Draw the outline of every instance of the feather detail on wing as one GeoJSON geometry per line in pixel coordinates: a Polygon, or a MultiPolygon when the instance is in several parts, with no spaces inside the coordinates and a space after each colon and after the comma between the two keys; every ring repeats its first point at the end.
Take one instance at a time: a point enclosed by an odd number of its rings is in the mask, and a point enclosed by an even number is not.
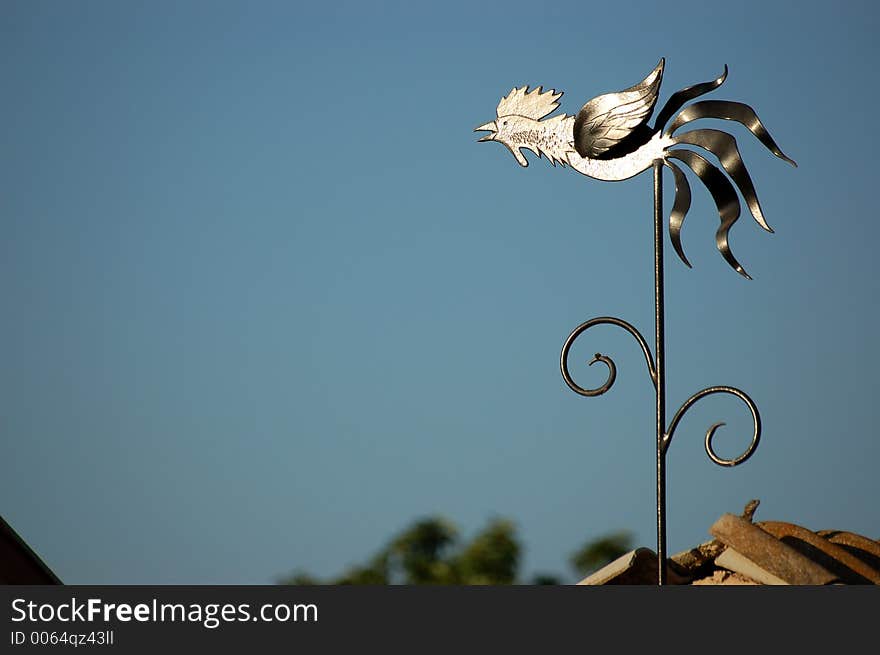
{"type": "Polygon", "coordinates": [[[631,135],[641,125],[647,122],[657,100],[664,67],[664,59],[661,59],[657,66],[643,81],[623,91],[599,96],[586,103],[577,115],[574,126],[574,144],[579,156],[587,158],[597,158],[631,135]]]}

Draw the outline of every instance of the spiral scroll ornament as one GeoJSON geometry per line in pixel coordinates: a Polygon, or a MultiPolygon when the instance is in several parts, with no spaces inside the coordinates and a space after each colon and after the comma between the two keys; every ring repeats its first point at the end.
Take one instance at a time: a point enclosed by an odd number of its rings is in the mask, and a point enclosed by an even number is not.
{"type": "Polygon", "coordinates": [[[608,376],[604,384],[594,389],[589,389],[582,387],[575,382],[570,373],[568,362],[572,346],[579,336],[592,327],[603,324],[613,325],[624,329],[636,339],[640,346],[646,361],[649,375],[655,387],[657,386],[657,374],[652,355],[645,339],[633,326],[624,320],[613,317],[597,317],[583,323],[574,330],[566,340],[562,350],[560,361],[561,372],[564,380],[571,389],[582,396],[591,397],[600,395],[608,391],[613,385],[616,379],[616,365],[610,357],[597,353],[589,363],[591,365],[600,361],[605,364],[608,369],[608,376]]]}
{"type": "MultiPolygon", "coordinates": [[[[580,395],[587,397],[599,396],[610,390],[616,380],[617,366],[611,357],[597,352],[589,363],[590,366],[598,362],[605,364],[608,372],[605,382],[597,388],[585,388],[575,382],[570,371],[569,361],[573,344],[584,332],[597,325],[612,325],[622,328],[635,338],[643,353],[650,378],[656,390],[658,381],[653,357],[645,339],[637,329],[629,323],[616,317],[597,317],[583,323],[573,330],[565,342],[560,357],[560,367],[563,379],[569,388],[580,395]]],[[[729,459],[719,456],[713,446],[713,441],[718,429],[726,424],[722,422],[715,423],[706,432],[704,443],[707,455],[715,464],[726,467],[734,467],[746,461],[754,452],[759,444],[761,432],[761,417],[755,402],[742,390],[729,386],[712,386],[699,391],[686,400],[674,415],[667,429],[664,431],[660,447],[663,455],[668,450],[675,432],[681,420],[690,408],[704,397],[717,394],[729,394],[741,400],[748,408],[752,416],[753,430],[751,441],[746,450],[737,457],[729,459]]]]}
{"type": "Polygon", "coordinates": [[[714,386],[701,390],[686,400],[675,414],[663,438],[662,446],[663,454],[668,449],[675,431],[682,417],[697,401],[704,397],[715,394],[731,394],[744,402],[750,411],[753,419],[753,433],[751,441],[747,449],[736,458],[726,459],[717,455],[712,446],[714,436],[719,428],[726,424],[722,422],[716,423],[709,428],[705,436],[705,449],[710,459],[720,466],[731,467],[739,465],[748,459],[755,451],[759,443],[761,432],[761,420],[756,404],[745,392],[734,387],[726,386],[714,386]]]}

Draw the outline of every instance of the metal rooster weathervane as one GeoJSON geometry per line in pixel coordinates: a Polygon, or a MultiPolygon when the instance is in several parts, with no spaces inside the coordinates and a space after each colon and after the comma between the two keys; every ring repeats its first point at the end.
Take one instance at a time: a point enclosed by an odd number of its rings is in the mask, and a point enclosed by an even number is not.
{"type": "Polygon", "coordinates": [[[553,164],[567,165],[582,174],[600,180],[621,181],[653,168],[654,187],[655,357],[641,334],[630,324],[616,317],[596,317],[581,324],[566,338],[559,361],[564,382],[576,393],[589,397],[603,394],[611,388],[616,378],[616,366],[610,357],[597,353],[590,363],[602,362],[609,370],[605,383],[594,389],[581,388],[570,376],[568,361],[571,346],[582,333],[595,325],[606,324],[622,327],[639,342],[656,392],[657,524],[658,583],[666,584],[666,544],[665,457],[678,423],[691,406],[705,396],[724,393],[735,396],[746,404],[753,418],[753,436],[747,450],[734,459],[718,457],[712,445],[716,430],[725,423],[715,423],[705,434],[705,449],[711,460],[720,466],[733,467],[747,460],[757,448],[761,433],[760,415],[754,402],[745,392],[730,386],[707,387],[686,399],[666,427],[662,166],[670,167],[675,181],[675,196],[669,220],[669,236],[678,257],[690,268],[681,244],[681,228],[691,203],[690,186],[679,162],[690,168],[711,193],[721,222],[716,234],[716,246],[728,264],[744,277],[751,279],[729,249],[728,232],[740,216],[740,202],[734,184],[740,191],[755,221],[768,232],[773,232],[764,217],[755,189],[732,134],[708,127],[675,134],[684,125],[703,118],[732,120],[742,124],[775,155],[796,167],[795,161],[783,154],[752,108],[739,102],[704,100],[686,104],[720,87],[727,77],[727,66],[717,79],[691,86],[674,93],[658,113],[653,127],[647,125],[658,98],[665,63],[663,58],[643,81],[623,91],[601,95],[587,102],[575,117],[563,114],[549,117],[558,107],[562,92],[524,87],[515,88],[497,104],[496,119],[474,129],[489,132],[478,141],[495,141],[506,146],[521,166],[529,166],[522,150],[529,150],[553,164]],[[724,172],[692,148],[675,148],[680,145],[698,147],[716,156],[724,172]]]}

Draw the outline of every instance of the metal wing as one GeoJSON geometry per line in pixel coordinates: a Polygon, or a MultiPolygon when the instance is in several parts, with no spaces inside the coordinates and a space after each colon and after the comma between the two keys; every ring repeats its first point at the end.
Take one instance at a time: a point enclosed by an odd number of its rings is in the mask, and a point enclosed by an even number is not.
{"type": "Polygon", "coordinates": [[[577,115],[574,125],[574,146],[579,155],[586,158],[598,158],[632,134],[641,125],[647,122],[657,100],[663,72],[665,60],[661,58],[654,70],[641,82],[620,92],[607,94],[596,97],[585,104],[577,115]]]}

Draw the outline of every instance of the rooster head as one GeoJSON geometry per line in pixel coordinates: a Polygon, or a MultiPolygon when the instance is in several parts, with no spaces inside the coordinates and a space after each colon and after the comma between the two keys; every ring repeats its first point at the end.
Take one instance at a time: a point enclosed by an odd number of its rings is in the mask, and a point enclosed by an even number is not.
{"type": "Polygon", "coordinates": [[[496,110],[496,119],[477,127],[474,131],[485,131],[490,133],[481,137],[478,142],[495,141],[501,143],[507,147],[522,167],[528,166],[528,162],[520,149],[527,148],[537,152],[533,144],[534,139],[529,137],[534,135],[535,131],[541,129],[540,120],[554,111],[559,107],[558,99],[563,95],[552,90],[542,92],[542,86],[530,91],[527,86],[517,88],[513,88],[509,94],[501,99],[496,110]]]}

